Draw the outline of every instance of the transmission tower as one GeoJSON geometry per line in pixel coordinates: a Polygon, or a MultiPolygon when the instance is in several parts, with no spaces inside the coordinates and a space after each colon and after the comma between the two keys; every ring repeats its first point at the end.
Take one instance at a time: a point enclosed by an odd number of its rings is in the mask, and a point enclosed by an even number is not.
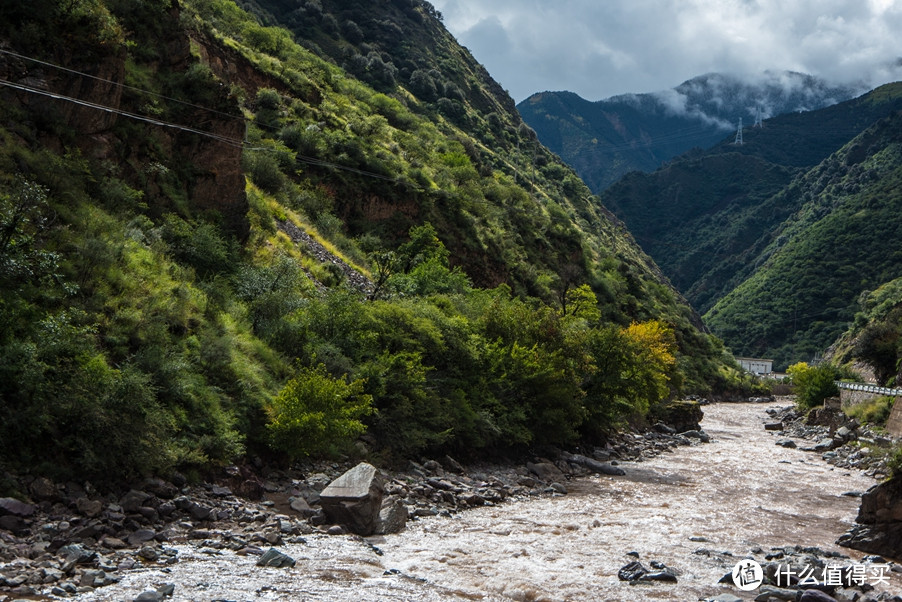
{"type": "Polygon", "coordinates": [[[756,106],[756,110],[755,121],[753,127],[759,128],[763,128],[763,115],[761,110],[759,106],[756,106]]]}
{"type": "Polygon", "coordinates": [[[740,117],[739,119],[737,132],[735,137],[734,144],[739,145],[743,145],[743,133],[742,118],[740,117]]]}

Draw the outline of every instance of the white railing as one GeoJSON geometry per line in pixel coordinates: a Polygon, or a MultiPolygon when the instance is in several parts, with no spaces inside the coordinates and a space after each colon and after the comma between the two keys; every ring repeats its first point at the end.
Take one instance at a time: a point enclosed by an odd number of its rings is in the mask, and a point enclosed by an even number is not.
{"type": "Polygon", "coordinates": [[[842,389],[865,392],[888,396],[902,397],[902,388],[893,388],[883,387],[871,384],[863,383],[854,383],[838,381],[835,381],[836,386],[842,389]]]}

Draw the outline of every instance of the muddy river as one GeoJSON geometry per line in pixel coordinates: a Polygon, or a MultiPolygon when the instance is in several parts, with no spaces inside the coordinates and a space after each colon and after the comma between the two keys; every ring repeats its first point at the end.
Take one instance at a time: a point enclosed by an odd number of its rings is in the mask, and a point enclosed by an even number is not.
{"type": "MultiPolygon", "coordinates": [[[[118,584],[81,596],[79,600],[123,600],[165,583],[175,583],[177,600],[672,600],[693,601],[729,592],[751,600],[755,596],[716,582],[750,551],[797,544],[842,552],[857,561],[862,555],[833,543],[853,522],[860,499],[843,493],[868,490],[874,479],[825,464],[817,454],[775,446],[776,435],[762,429],[768,404],[719,404],[706,407],[702,425],[712,442],[679,449],[644,462],[622,464],[627,476],[599,476],[568,482],[568,496],[542,497],[409,522],[405,531],[395,535],[369,537],[312,535],[305,544],[281,546],[281,550],[298,560],[291,569],[257,568],[254,557],[242,557],[229,552],[178,546],[180,562],[164,570],[158,567],[132,571],[118,584]],[[629,552],[637,553],[644,565],[658,561],[678,571],[678,582],[632,585],[617,579],[618,570],[633,559],[629,552]]],[[[902,573],[891,574],[891,591],[902,591],[902,573]]]]}

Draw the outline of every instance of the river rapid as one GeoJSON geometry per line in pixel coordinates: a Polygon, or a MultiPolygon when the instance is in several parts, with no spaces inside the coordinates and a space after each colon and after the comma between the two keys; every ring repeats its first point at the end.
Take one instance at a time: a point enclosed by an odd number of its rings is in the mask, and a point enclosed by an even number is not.
{"type": "MultiPolygon", "coordinates": [[[[432,517],[411,521],[400,534],[370,537],[311,535],[305,544],[286,545],[278,548],[298,560],[294,569],[256,568],[254,557],[178,544],[178,564],[132,571],[117,584],[80,596],[79,600],[123,600],[165,583],[175,583],[177,600],[672,600],[693,601],[728,592],[750,600],[755,596],[716,582],[751,550],[794,545],[815,546],[849,555],[856,562],[863,555],[834,545],[834,541],[853,523],[860,499],[843,493],[865,491],[876,482],[863,474],[835,468],[813,453],[775,446],[776,434],[764,430],[765,410],[773,404],[717,404],[705,407],[703,426],[712,442],[680,448],[641,463],[621,463],[627,476],[595,476],[567,482],[568,496],[546,496],[464,511],[451,517],[432,517]],[[631,560],[630,552],[635,552],[646,567],[655,560],[678,571],[678,583],[629,584],[618,579],[617,571],[631,560]]],[[[902,592],[902,575],[893,572],[889,590],[902,592]]]]}

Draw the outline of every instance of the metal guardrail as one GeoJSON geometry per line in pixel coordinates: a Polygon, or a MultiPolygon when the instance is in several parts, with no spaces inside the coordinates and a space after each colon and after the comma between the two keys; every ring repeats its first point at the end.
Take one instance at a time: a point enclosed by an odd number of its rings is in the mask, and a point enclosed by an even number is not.
{"type": "Polygon", "coordinates": [[[834,381],[837,387],[848,390],[859,391],[889,396],[902,397],[902,388],[890,388],[864,383],[853,383],[838,381],[834,381]]]}

